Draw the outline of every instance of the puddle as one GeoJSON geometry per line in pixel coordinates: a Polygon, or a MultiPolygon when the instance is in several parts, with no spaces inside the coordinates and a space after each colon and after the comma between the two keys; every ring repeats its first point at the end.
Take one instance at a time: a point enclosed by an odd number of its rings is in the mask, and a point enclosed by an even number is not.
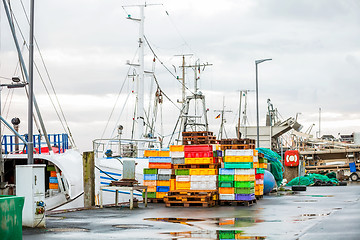
{"type": "Polygon", "coordinates": [[[90,229],[78,228],[48,228],[47,231],[54,232],[88,232],[89,230],[90,229]]]}
{"type": "Polygon", "coordinates": [[[164,233],[162,234],[167,234],[172,236],[172,239],[209,239],[213,240],[228,239],[242,239],[255,240],[266,239],[266,237],[264,236],[248,236],[243,233],[243,231],[231,230],[219,230],[215,231],[198,231],[176,232],[164,233]]]}
{"type": "Polygon", "coordinates": [[[182,224],[190,226],[193,226],[193,224],[188,223],[191,222],[197,222],[206,221],[203,219],[185,218],[146,218],[143,220],[154,221],[166,222],[182,224]]]}
{"type": "Polygon", "coordinates": [[[334,197],[334,195],[304,195],[302,196],[316,197],[334,197]]]}
{"type": "Polygon", "coordinates": [[[46,219],[53,220],[61,220],[66,219],[66,217],[62,217],[50,216],[46,216],[46,219]]]}
{"type": "Polygon", "coordinates": [[[316,219],[317,217],[321,217],[328,216],[331,214],[329,213],[320,213],[316,214],[310,213],[311,214],[307,213],[308,214],[304,214],[300,215],[300,217],[293,220],[296,222],[308,221],[309,220],[316,219]]]}
{"type": "Polygon", "coordinates": [[[317,200],[297,200],[293,202],[301,202],[299,203],[304,202],[317,202],[317,200]]]}
{"type": "Polygon", "coordinates": [[[121,224],[117,225],[113,225],[112,227],[124,229],[141,229],[153,227],[152,225],[140,224],[121,224]]]}

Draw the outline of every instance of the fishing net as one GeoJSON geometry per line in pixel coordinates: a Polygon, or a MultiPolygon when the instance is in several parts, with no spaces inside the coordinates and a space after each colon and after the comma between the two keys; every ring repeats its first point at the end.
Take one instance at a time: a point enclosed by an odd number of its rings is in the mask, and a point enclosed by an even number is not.
{"type": "Polygon", "coordinates": [[[277,186],[280,186],[283,179],[283,167],[280,161],[281,160],[281,156],[275,152],[267,148],[255,148],[259,151],[257,152],[263,153],[265,158],[271,163],[271,167],[270,171],[273,175],[277,184],[277,186]]]}
{"type": "Polygon", "coordinates": [[[299,181],[299,177],[297,177],[288,182],[287,186],[300,185],[310,186],[315,185],[321,186],[325,185],[330,186],[336,185],[338,184],[338,180],[335,178],[330,178],[324,175],[311,173],[301,177],[299,181]]]}

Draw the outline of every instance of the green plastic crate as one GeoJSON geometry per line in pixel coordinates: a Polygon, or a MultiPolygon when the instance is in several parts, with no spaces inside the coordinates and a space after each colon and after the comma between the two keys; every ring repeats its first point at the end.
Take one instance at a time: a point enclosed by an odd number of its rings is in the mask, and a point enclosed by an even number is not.
{"type": "Polygon", "coordinates": [[[254,188],[254,181],[235,181],[234,183],[234,187],[237,188],[254,188]]]}
{"type": "Polygon", "coordinates": [[[257,168],[256,170],[256,174],[264,174],[265,173],[265,169],[261,168],[257,168]]]}
{"type": "Polygon", "coordinates": [[[143,170],[144,175],[145,174],[157,174],[158,170],[159,169],[145,168],[143,170]]]}
{"type": "Polygon", "coordinates": [[[253,188],[235,188],[234,193],[237,194],[250,194],[255,193],[255,189],[253,188]]]}
{"type": "Polygon", "coordinates": [[[4,239],[21,240],[22,238],[22,212],[24,204],[24,197],[7,195],[0,195],[0,221],[1,225],[0,230],[0,239],[4,239]]]}
{"type": "Polygon", "coordinates": [[[253,168],[253,163],[251,162],[225,162],[224,164],[224,168],[236,168],[245,169],[249,169],[253,168]]]}
{"type": "Polygon", "coordinates": [[[219,182],[219,187],[230,187],[228,188],[234,187],[234,182],[232,181],[223,182],[225,181],[221,182],[219,182]]]}
{"type": "MultiPolygon", "coordinates": [[[[156,192],[147,192],[147,198],[156,198],[156,192]]],[[[145,192],[143,192],[143,198],[145,198],[145,192]]]]}
{"type": "Polygon", "coordinates": [[[223,230],[219,231],[219,239],[235,239],[235,231],[231,230],[223,230]]]}
{"type": "Polygon", "coordinates": [[[189,169],[176,169],[175,171],[175,175],[189,175],[189,169]]]}
{"type": "Polygon", "coordinates": [[[225,181],[223,182],[228,181],[234,181],[234,175],[218,175],[218,180],[221,181],[225,181]]]}
{"type": "Polygon", "coordinates": [[[268,163],[267,159],[265,158],[259,157],[258,159],[259,163],[268,163]]]}

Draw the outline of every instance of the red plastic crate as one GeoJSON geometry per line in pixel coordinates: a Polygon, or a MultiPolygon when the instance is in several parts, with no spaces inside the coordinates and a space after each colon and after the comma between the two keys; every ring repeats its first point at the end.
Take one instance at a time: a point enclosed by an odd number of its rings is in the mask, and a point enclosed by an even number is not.
{"type": "Polygon", "coordinates": [[[185,145],[184,147],[184,151],[187,152],[208,152],[213,150],[212,145],[185,145]]]}
{"type": "Polygon", "coordinates": [[[209,152],[185,152],[185,158],[202,158],[213,157],[213,152],[211,151],[207,151],[209,152]]]}
{"type": "Polygon", "coordinates": [[[264,179],[264,174],[256,174],[255,177],[255,179],[264,179]]]}

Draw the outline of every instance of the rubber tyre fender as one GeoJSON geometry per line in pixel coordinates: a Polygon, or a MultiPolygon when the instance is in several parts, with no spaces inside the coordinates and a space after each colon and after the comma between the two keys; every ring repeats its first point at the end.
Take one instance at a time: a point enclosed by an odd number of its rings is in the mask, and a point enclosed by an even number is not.
{"type": "Polygon", "coordinates": [[[358,181],[359,177],[357,173],[355,173],[355,172],[351,174],[349,178],[352,180],[350,181],[358,181]]]}
{"type": "Polygon", "coordinates": [[[347,182],[338,182],[339,186],[347,186],[347,182]]]}
{"type": "Polygon", "coordinates": [[[306,191],[306,186],[302,185],[296,185],[292,186],[292,191],[306,191]]]}

